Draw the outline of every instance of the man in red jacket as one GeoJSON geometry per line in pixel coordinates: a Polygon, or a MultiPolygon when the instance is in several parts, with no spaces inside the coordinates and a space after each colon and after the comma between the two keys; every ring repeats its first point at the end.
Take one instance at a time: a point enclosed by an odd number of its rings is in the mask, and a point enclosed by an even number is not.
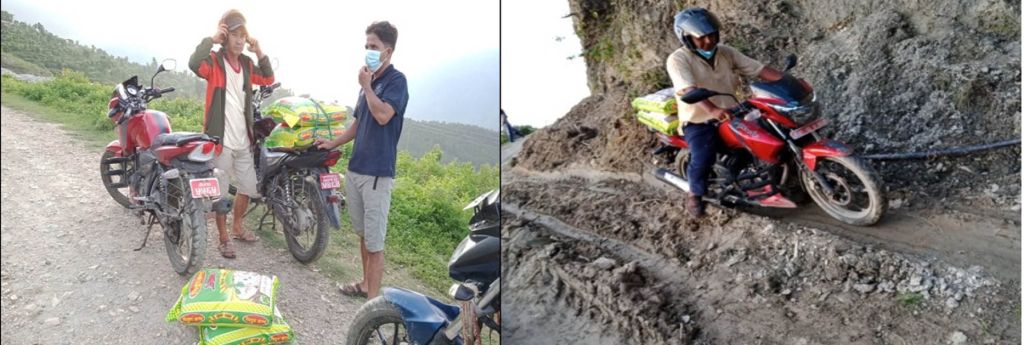
{"type": "MultiPolygon", "coordinates": [[[[217,157],[212,164],[223,172],[218,178],[226,201],[229,177],[234,180],[237,191],[237,196],[234,204],[232,233],[234,238],[246,242],[257,242],[256,236],[242,227],[242,217],[248,206],[249,197],[258,194],[253,158],[252,85],[270,85],[275,81],[270,61],[263,53],[257,40],[248,36],[244,17],[238,10],[229,10],[221,17],[215,35],[203,39],[190,58],[189,67],[197,75],[207,81],[204,126],[204,133],[221,138],[217,157]],[[255,54],[258,60],[258,65],[247,55],[242,54],[247,42],[249,51],[255,54]],[[213,44],[222,44],[219,50],[212,50],[213,44]]],[[[235,253],[226,229],[226,211],[218,210],[216,217],[220,243],[218,248],[222,256],[234,259],[235,253]]]]}

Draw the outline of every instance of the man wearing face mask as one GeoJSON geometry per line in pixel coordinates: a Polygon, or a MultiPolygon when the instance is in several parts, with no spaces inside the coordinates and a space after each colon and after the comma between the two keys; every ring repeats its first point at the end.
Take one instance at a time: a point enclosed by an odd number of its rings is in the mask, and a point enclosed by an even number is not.
{"type": "Polygon", "coordinates": [[[720,140],[717,135],[718,123],[729,119],[728,109],[737,105],[731,97],[713,97],[695,104],[687,104],[677,99],[694,88],[702,88],[724,93],[731,93],[740,85],[737,73],[748,78],[758,77],[767,81],[776,81],[782,77],[782,73],[747,56],[730,46],[719,43],[720,23],[714,15],[702,8],[690,8],[680,12],[675,16],[674,29],[677,37],[684,46],[678,49],[667,58],[666,67],[676,93],[680,124],[680,129],[690,147],[690,163],[686,171],[692,193],[686,203],[687,211],[698,218],[705,214],[703,197],[707,190],[707,178],[714,164],[720,140]]]}
{"type": "Polygon", "coordinates": [[[261,49],[257,40],[248,36],[245,17],[238,10],[228,10],[218,23],[215,34],[202,40],[189,60],[189,67],[198,76],[207,81],[204,127],[204,133],[221,138],[213,165],[223,172],[218,178],[223,195],[217,207],[216,222],[219,233],[220,244],[218,248],[224,258],[235,258],[235,253],[226,228],[227,213],[230,203],[227,198],[228,178],[233,179],[237,190],[233,211],[232,237],[243,242],[254,242],[258,239],[253,233],[244,229],[242,217],[248,205],[249,197],[258,194],[253,158],[253,124],[251,100],[252,85],[271,85],[274,81],[271,63],[261,49]],[[247,55],[242,54],[247,42],[249,51],[255,54],[258,60],[258,65],[247,55]],[[221,44],[220,50],[212,50],[213,44],[221,44]]]}
{"type": "Polygon", "coordinates": [[[330,141],[318,139],[317,144],[321,149],[331,149],[355,139],[354,145],[346,176],[346,197],[353,229],[361,239],[361,255],[363,270],[363,280],[341,286],[341,292],[346,295],[373,298],[378,296],[383,273],[384,261],[383,252],[391,194],[394,182],[397,145],[401,133],[408,96],[406,77],[391,64],[397,38],[397,29],[386,21],[372,23],[366,30],[366,65],[359,69],[358,80],[361,90],[353,116],[357,119],[341,136],[330,141]]]}

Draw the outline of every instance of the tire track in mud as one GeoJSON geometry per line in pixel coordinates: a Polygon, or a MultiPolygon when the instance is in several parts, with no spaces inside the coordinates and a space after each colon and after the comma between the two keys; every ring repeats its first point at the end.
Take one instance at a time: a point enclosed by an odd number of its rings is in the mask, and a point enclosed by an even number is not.
{"type": "MultiPolygon", "coordinates": [[[[558,173],[534,174],[511,168],[503,176],[503,207],[514,216],[506,226],[512,236],[505,241],[510,248],[524,247],[519,253],[506,253],[505,270],[510,282],[530,291],[545,291],[551,284],[541,280],[516,281],[539,272],[537,266],[564,265],[560,260],[548,260],[542,249],[522,245],[521,227],[542,235],[561,249],[595,246],[601,251],[580,256],[591,261],[603,256],[644,269],[654,286],[663,286],[687,312],[696,332],[694,338],[676,338],[670,343],[734,343],[823,344],[839,342],[854,343],[941,343],[957,331],[977,342],[1019,342],[1020,326],[1016,318],[1006,318],[1019,312],[1018,281],[1000,283],[976,267],[965,270],[939,262],[930,262],[842,238],[823,231],[726,210],[713,210],[708,218],[694,221],[682,213],[682,201],[643,182],[643,177],[625,175],[626,179],[608,179],[588,173],[587,178],[558,173]],[[908,296],[920,296],[922,301],[902,302],[908,296]]],[[[530,295],[506,296],[507,309],[522,303],[525,310],[538,308],[530,295]]],[[[594,306],[564,304],[567,313],[581,313],[594,306]]],[[[540,302],[544,308],[556,310],[554,294],[540,302]]],[[[513,326],[516,321],[531,322],[509,316],[507,327],[530,328],[526,325],[513,326]]],[[[577,322],[605,323],[609,321],[599,317],[577,322]]]]}
{"type": "MultiPolygon", "coordinates": [[[[2,218],[2,268],[0,272],[2,307],[2,337],[5,344],[192,344],[198,339],[196,328],[164,321],[165,317],[189,277],[178,276],[170,267],[159,226],[154,227],[146,247],[133,251],[140,243],[146,230],[137,217],[114,202],[103,188],[98,171],[101,148],[90,149],[66,133],[56,124],[35,121],[28,116],[3,106],[2,111],[2,218]]],[[[300,343],[328,344],[344,338],[352,318],[364,300],[341,296],[330,280],[318,273],[315,265],[305,266],[295,261],[286,250],[271,248],[262,243],[250,245],[236,242],[237,259],[230,260],[219,257],[216,246],[216,226],[209,220],[205,266],[245,270],[277,275],[281,282],[278,294],[279,306],[300,343]]]]}

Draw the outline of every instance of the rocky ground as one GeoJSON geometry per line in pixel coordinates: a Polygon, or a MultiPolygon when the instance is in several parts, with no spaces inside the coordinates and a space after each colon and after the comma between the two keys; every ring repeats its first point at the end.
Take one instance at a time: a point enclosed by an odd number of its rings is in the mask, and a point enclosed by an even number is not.
{"type": "MultiPolygon", "coordinates": [[[[139,224],[139,219],[114,202],[103,188],[98,172],[100,149],[90,149],[80,141],[72,138],[56,125],[34,121],[26,115],[4,107],[2,111],[2,217],[2,268],[0,272],[0,297],[2,301],[3,344],[71,344],[92,343],[115,344],[193,344],[199,339],[195,328],[163,321],[167,312],[175,302],[188,277],[179,276],[170,267],[159,228],[155,228],[146,247],[139,251],[131,250],[141,243],[145,227],[139,224]],[[45,132],[44,143],[38,136],[45,132]]],[[[316,267],[298,264],[286,250],[272,248],[262,243],[237,245],[238,259],[223,259],[216,253],[215,225],[210,220],[206,266],[245,270],[279,276],[279,308],[295,331],[297,342],[326,344],[341,342],[356,311],[364,301],[340,295],[332,282],[316,271],[316,267]]]]}
{"type": "MultiPolygon", "coordinates": [[[[596,173],[585,176],[545,174],[512,169],[503,178],[504,239],[505,311],[505,340],[514,343],[535,343],[532,339],[549,339],[550,344],[572,341],[609,344],[632,343],[729,344],[936,344],[947,343],[1010,344],[1020,342],[1019,273],[1016,279],[999,277],[1010,272],[993,272],[981,265],[952,265],[940,257],[904,253],[817,228],[728,210],[714,209],[708,218],[697,221],[681,213],[682,202],[667,192],[638,179],[618,178],[596,173]]],[[[1016,253],[1000,259],[1014,260],[1019,271],[1019,224],[1015,230],[1016,253]]]]}

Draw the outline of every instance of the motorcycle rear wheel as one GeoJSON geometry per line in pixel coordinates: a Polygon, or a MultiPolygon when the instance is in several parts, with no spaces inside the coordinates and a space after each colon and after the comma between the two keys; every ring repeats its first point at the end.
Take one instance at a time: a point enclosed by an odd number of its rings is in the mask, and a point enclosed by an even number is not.
{"type": "Polygon", "coordinates": [[[274,216],[282,223],[288,249],[295,259],[302,263],[307,264],[318,260],[326,250],[326,246],[329,241],[329,221],[324,213],[326,201],[320,193],[320,189],[318,184],[306,180],[299,175],[279,175],[275,182],[279,185],[274,188],[280,194],[276,197],[279,201],[289,199],[299,206],[298,208],[289,208],[279,202],[274,203],[274,216]],[[291,183],[291,197],[286,199],[284,185],[286,183],[291,183]],[[304,226],[298,218],[311,216],[313,220],[304,226]]]}
{"type": "Polygon", "coordinates": [[[814,170],[822,175],[835,192],[830,198],[820,186],[814,176],[805,171],[801,171],[801,180],[806,191],[819,207],[832,217],[844,223],[859,226],[871,226],[878,222],[887,207],[887,202],[883,194],[881,181],[876,171],[860,159],[853,157],[822,157],[818,161],[814,170]]]}
{"type": "Polygon", "coordinates": [[[105,150],[100,159],[100,167],[101,179],[105,188],[110,195],[117,203],[126,208],[130,206],[131,202],[129,198],[129,186],[117,188],[112,185],[116,183],[127,183],[127,174],[122,175],[118,175],[118,181],[113,181],[113,176],[108,175],[109,171],[118,170],[128,171],[128,164],[122,163],[105,163],[110,159],[115,158],[113,153],[105,150]]]}
{"type": "Polygon", "coordinates": [[[165,228],[164,241],[166,251],[174,271],[181,275],[187,275],[202,267],[205,258],[206,244],[206,223],[204,207],[192,197],[184,178],[168,180],[167,194],[167,211],[175,211],[182,219],[163,224],[165,228]]]}
{"type": "Polygon", "coordinates": [[[399,310],[381,295],[365,303],[357,312],[348,332],[346,344],[351,345],[386,344],[407,344],[412,343],[399,310]]]}

